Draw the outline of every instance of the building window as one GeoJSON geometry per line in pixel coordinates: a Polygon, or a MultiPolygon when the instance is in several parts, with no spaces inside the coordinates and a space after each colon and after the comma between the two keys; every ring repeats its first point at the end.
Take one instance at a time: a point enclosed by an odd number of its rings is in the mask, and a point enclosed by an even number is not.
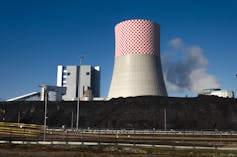
{"type": "Polygon", "coordinates": [[[86,72],[86,75],[90,75],[90,73],[88,72],[86,72]]]}
{"type": "Polygon", "coordinates": [[[70,72],[68,72],[67,75],[68,77],[70,74],[70,72]]]}

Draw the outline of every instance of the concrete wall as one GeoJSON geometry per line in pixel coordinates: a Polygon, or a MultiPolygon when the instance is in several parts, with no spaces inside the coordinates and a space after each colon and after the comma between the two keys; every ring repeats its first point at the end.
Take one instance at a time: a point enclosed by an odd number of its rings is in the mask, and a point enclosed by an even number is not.
{"type": "Polygon", "coordinates": [[[77,95],[78,93],[77,94],[78,88],[77,90],[78,86],[77,87],[78,83],[78,75],[77,75],[79,71],[79,68],[76,66],[66,66],[66,78],[64,78],[66,81],[66,95],[63,96],[63,100],[75,100],[77,99],[77,95]]]}
{"type": "Polygon", "coordinates": [[[86,91],[91,90],[92,86],[91,82],[92,83],[91,77],[92,75],[92,67],[87,65],[84,66],[81,66],[79,75],[81,75],[80,78],[80,97],[83,97],[86,91]]]}
{"type": "Polygon", "coordinates": [[[97,66],[97,67],[92,68],[92,77],[91,75],[92,82],[91,87],[92,85],[92,93],[94,97],[100,97],[100,67],[97,66]]]}

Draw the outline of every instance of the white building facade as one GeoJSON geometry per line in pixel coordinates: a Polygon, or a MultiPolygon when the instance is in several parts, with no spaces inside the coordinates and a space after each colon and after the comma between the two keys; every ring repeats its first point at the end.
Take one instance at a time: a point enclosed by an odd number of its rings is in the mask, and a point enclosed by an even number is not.
{"type": "Polygon", "coordinates": [[[228,98],[234,98],[234,92],[232,91],[227,90],[215,89],[205,89],[200,93],[198,94],[203,95],[208,95],[221,97],[228,98]]]}
{"type": "Polygon", "coordinates": [[[66,93],[63,97],[63,100],[68,101],[74,101],[78,99],[79,94],[80,98],[93,96],[94,97],[99,97],[100,95],[100,68],[101,67],[97,66],[94,67],[90,65],[74,66],[76,65],[70,66],[65,66],[59,65],[57,68],[57,86],[60,87],[66,87],[66,93]]]}

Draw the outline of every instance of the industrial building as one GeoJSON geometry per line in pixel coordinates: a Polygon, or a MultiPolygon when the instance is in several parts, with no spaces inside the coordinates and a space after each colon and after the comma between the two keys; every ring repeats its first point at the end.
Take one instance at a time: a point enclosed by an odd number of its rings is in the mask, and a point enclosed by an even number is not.
{"type": "Polygon", "coordinates": [[[39,92],[35,92],[27,94],[6,100],[7,101],[44,101],[45,97],[45,92],[47,92],[47,99],[50,101],[73,101],[78,100],[78,91],[80,91],[80,99],[83,100],[104,100],[104,99],[97,98],[100,96],[100,68],[101,67],[97,66],[94,67],[90,65],[74,66],[65,66],[59,65],[57,68],[57,86],[55,85],[40,85],[41,89],[41,91],[39,92]],[[79,84],[79,88],[78,90],[78,86],[79,84]]]}
{"type": "Polygon", "coordinates": [[[39,101],[41,97],[41,93],[39,92],[33,92],[31,93],[30,93],[16,97],[5,100],[8,102],[13,101],[39,101]]]}
{"type": "Polygon", "coordinates": [[[121,22],[115,26],[115,54],[114,67],[112,79],[108,96],[109,98],[119,97],[142,96],[148,95],[167,96],[167,93],[164,81],[163,76],[160,57],[160,26],[152,21],[140,19],[134,19],[121,22]]]}
{"type": "Polygon", "coordinates": [[[41,96],[40,100],[43,101],[45,100],[45,95],[47,92],[47,99],[50,101],[62,101],[62,96],[66,94],[66,87],[59,87],[51,85],[44,85],[46,84],[40,86],[41,88],[41,96]]]}
{"type": "Polygon", "coordinates": [[[7,101],[38,101],[44,101],[45,97],[45,92],[47,92],[47,97],[48,101],[62,101],[62,94],[63,96],[66,92],[66,88],[64,87],[59,87],[51,85],[40,85],[41,89],[41,91],[39,92],[34,92],[23,95],[6,100],[7,101]]]}
{"type": "Polygon", "coordinates": [[[218,88],[217,89],[213,88],[215,89],[205,89],[200,93],[198,94],[201,95],[206,95],[215,96],[227,98],[234,98],[234,91],[224,90],[222,90],[218,88]]]}
{"type": "Polygon", "coordinates": [[[69,66],[65,66],[59,65],[57,68],[57,86],[60,87],[66,87],[66,93],[67,94],[63,95],[63,100],[68,101],[74,101],[78,99],[78,92],[81,99],[85,98],[92,99],[92,97],[99,97],[100,95],[100,68],[101,67],[97,66],[94,67],[90,65],[86,65],[76,66],[77,65],[69,66]]]}

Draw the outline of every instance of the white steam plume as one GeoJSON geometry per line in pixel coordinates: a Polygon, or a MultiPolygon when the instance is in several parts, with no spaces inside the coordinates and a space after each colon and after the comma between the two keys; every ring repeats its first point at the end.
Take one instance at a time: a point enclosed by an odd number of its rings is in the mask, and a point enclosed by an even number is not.
{"type": "Polygon", "coordinates": [[[164,75],[168,91],[173,92],[181,92],[187,90],[187,89],[193,92],[198,93],[200,92],[204,89],[211,88],[219,88],[220,86],[217,80],[214,76],[207,73],[207,70],[208,62],[204,55],[203,54],[202,49],[198,46],[188,46],[184,44],[181,38],[174,38],[176,39],[172,39],[169,43],[170,49],[162,56],[162,60],[164,72],[164,75]]]}

